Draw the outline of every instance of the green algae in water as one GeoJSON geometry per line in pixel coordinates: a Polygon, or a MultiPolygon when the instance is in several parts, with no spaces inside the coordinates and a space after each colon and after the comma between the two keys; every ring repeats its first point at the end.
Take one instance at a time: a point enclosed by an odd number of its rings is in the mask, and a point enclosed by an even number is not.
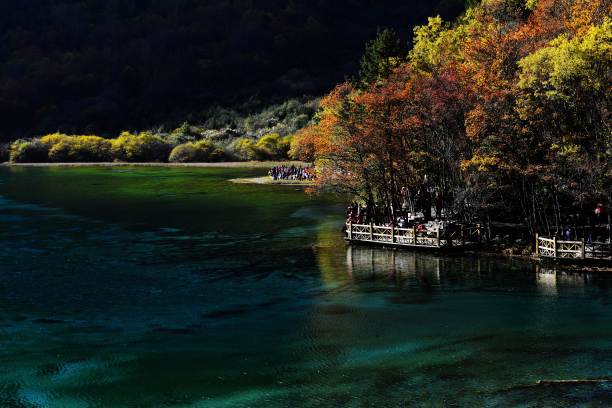
{"type": "Polygon", "coordinates": [[[345,246],[341,234],[342,206],[329,197],[310,197],[295,187],[235,185],[228,179],[260,176],[264,170],[243,169],[132,168],[0,168],[0,407],[295,407],[516,406],[609,406],[612,401],[612,386],[608,383],[537,387],[536,381],[604,377],[612,375],[612,280],[607,276],[536,273],[531,265],[519,261],[442,256],[345,246]]]}

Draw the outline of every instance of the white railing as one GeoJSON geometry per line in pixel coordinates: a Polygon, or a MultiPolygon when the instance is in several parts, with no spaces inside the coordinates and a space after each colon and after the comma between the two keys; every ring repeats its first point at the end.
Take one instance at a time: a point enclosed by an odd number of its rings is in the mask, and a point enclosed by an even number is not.
{"type": "Polygon", "coordinates": [[[421,232],[417,232],[416,227],[410,228],[399,228],[384,226],[361,224],[354,224],[350,222],[346,224],[346,239],[350,241],[356,241],[403,246],[437,247],[448,246],[460,246],[477,242],[474,238],[480,238],[480,229],[475,227],[471,230],[462,227],[456,231],[449,231],[443,237],[440,230],[421,232]]]}
{"type": "Polygon", "coordinates": [[[568,241],[558,240],[556,237],[550,238],[539,237],[536,233],[536,256],[543,258],[564,259],[610,259],[612,255],[611,247],[611,243],[597,242],[588,243],[583,240],[579,241],[568,241]]]}

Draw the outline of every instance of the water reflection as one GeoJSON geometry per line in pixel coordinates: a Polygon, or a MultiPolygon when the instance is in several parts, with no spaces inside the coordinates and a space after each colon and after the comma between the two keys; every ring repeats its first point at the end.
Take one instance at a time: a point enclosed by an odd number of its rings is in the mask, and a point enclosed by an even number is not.
{"type": "Polygon", "coordinates": [[[3,179],[9,200],[0,198],[0,361],[0,407],[200,407],[299,407],[514,406],[533,400],[537,406],[579,405],[611,391],[594,385],[577,393],[555,388],[555,393],[531,386],[537,381],[608,376],[612,368],[612,279],[604,275],[573,274],[512,259],[441,255],[347,246],[342,237],[341,209],[307,199],[298,191],[229,186],[212,173],[154,170],[125,174],[96,169],[46,172],[41,170],[3,179]],[[163,177],[164,192],[180,195],[180,199],[155,196],[157,185],[145,181],[163,177]],[[231,204],[250,222],[232,216],[216,219],[216,214],[231,214],[231,204]],[[146,226],[135,228],[132,221],[141,214],[146,226]],[[112,187],[89,187],[94,179],[112,187]]]}
{"type": "MultiPolygon", "coordinates": [[[[480,406],[486,403],[497,406],[514,405],[527,395],[544,406],[554,406],[567,396],[565,388],[552,393],[535,385],[539,380],[599,377],[604,371],[597,363],[612,342],[612,334],[609,324],[611,312],[607,307],[611,296],[610,277],[546,269],[522,260],[492,257],[444,256],[429,253],[391,250],[364,246],[347,246],[323,233],[326,239],[318,244],[315,251],[327,290],[319,295],[312,307],[304,338],[303,357],[308,367],[315,367],[317,375],[325,376],[326,387],[321,389],[320,384],[308,383],[305,393],[317,395],[321,401],[343,401],[347,378],[360,379],[358,388],[351,387],[350,394],[355,401],[393,406],[439,404],[443,406],[450,400],[457,406],[480,406]]],[[[576,401],[588,400],[599,387],[593,386],[576,393],[576,401]]]]}
{"type": "Polygon", "coordinates": [[[430,256],[423,257],[417,252],[386,250],[370,247],[354,246],[350,246],[346,249],[348,274],[357,281],[366,278],[379,275],[385,275],[390,278],[402,279],[401,278],[425,279],[432,284],[436,286],[440,284],[440,259],[436,257],[430,256]]]}
{"type": "Polygon", "coordinates": [[[500,285],[509,285],[506,289],[517,288],[536,289],[542,294],[548,296],[557,296],[565,292],[580,293],[588,286],[607,289],[611,280],[607,274],[578,272],[559,268],[555,265],[540,265],[525,260],[496,257],[458,256],[451,257],[424,252],[397,250],[363,246],[346,246],[346,273],[355,282],[373,279],[410,280],[417,282],[426,282],[433,287],[446,288],[461,286],[473,288],[494,288],[500,285]]]}

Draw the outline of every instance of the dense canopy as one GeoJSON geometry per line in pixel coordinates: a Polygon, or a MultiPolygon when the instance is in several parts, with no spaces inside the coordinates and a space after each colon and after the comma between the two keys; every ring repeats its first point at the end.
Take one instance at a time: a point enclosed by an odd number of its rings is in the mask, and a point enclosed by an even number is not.
{"type": "Polygon", "coordinates": [[[557,230],[565,225],[593,221],[595,205],[612,203],[612,132],[610,116],[612,97],[612,3],[605,0],[484,0],[451,25],[439,17],[430,18],[428,24],[415,29],[415,44],[401,65],[363,89],[351,83],[341,84],[324,99],[317,123],[300,132],[291,150],[305,159],[317,159],[320,175],[318,181],[322,187],[354,193],[370,206],[381,207],[392,213],[401,209],[402,192],[422,188],[433,189],[443,196],[447,213],[468,221],[483,217],[510,220],[528,225],[530,229],[557,230]]]}
{"type": "Polygon", "coordinates": [[[51,132],[113,134],[125,129],[141,129],[169,122],[175,125],[187,120],[191,122],[205,121],[208,108],[213,105],[235,105],[250,101],[254,105],[262,105],[304,95],[318,96],[326,92],[336,83],[355,72],[364,43],[375,35],[378,27],[394,27],[407,37],[411,27],[424,21],[428,15],[438,13],[451,17],[460,13],[464,6],[462,0],[336,0],[332,1],[290,0],[13,0],[0,2],[0,140],[38,135],[51,132]]]}

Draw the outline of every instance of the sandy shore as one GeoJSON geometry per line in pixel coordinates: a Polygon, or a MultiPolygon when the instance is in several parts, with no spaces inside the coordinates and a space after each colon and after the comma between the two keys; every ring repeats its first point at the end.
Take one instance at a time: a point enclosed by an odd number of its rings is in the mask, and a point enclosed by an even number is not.
{"type": "Polygon", "coordinates": [[[94,163],[4,163],[0,163],[0,166],[13,167],[183,167],[206,168],[271,168],[276,166],[285,165],[291,166],[292,165],[305,167],[310,164],[297,161],[268,161],[264,162],[258,161],[250,161],[248,162],[229,162],[207,163],[132,163],[116,162],[94,163]]]}
{"type": "Polygon", "coordinates": [[[251,184],[274,185],[299,186],[308,186],[314,184],[310,181],[283,180],[274,180],[270,177],[264,176],[265,177],[246,178],[242,178],[232,179],[228,181],[238,184],[251,184]]]}

